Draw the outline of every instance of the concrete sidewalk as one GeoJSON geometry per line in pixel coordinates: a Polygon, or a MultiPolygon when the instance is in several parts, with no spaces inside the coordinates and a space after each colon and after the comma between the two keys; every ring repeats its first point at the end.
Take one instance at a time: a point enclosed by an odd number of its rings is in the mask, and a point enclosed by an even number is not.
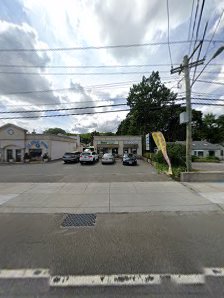
{"type": "Polygon", "coordinates": [[[190,189],[196,192],[203,197],[207,199],[211,202],[217,205],[222,209],[224,210],[224,182],[210,182],[202,183],[198,182],[190,183],[185,182],[184,185],[188,187],[190,189]]]}
{"type": "Polygon", "coordinates": [[[203,195],[198,194],[194,191],[180,183],[172,181],[166,182],[132,182],[93,183],[0,183],[0,213],[81,213],[122,212],[179,211],[221,211],[220,206],[203,195]]]}

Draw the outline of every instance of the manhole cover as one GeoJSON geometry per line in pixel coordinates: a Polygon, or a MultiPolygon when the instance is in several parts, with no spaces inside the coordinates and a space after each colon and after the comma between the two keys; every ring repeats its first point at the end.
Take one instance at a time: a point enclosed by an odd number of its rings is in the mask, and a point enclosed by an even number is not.
{"type": "Polygon", "coordinates": [[[62,227],[77,227],[94,226],[95,224],[96,218],[96,214],[68,214],[62,223],[62,227]]]}

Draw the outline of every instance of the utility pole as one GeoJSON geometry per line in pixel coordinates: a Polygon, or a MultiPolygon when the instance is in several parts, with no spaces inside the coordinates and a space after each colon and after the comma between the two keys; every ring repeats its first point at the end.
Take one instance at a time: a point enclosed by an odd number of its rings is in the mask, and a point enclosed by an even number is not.
{"type": "Polygon", "coordinates": [[[191,157],[192,153],[192,124],[191,126],[192,121],[192,117],[191,98],[191,90],[189,72],[189,60],[187,54],[183,59],[183,68],[185,80],[186,96],[186,105],[187,121],[188,121],[186,125],[186,162],[187,172],[191,171],[192,169],[191,157]]]}
{"type": "Polygon", "coordinates": [[[205,59],[204,58],[200,60],[190,63],[189,62],[198,48],[200,47],[201,43],[199,43],[199,44],[195,49],[189,58],[186,54],[183,59],[183,64],[176,68],[172,68],[171,70],[171,74],[184,72],[185,79],[186,97],[186,112],[187,116],[186,131],[186,162],[187,172],[191,171],[192,169],[191,157],[192,153],[192,119],[191,98],[191,89],[189,71],[190,68],[198,66],[203,64],[205,59]]]}

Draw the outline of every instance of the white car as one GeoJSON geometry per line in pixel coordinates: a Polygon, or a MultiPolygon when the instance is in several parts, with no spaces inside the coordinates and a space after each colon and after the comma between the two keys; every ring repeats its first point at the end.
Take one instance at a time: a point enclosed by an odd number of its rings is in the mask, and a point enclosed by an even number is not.
{"type": "Polygon", "coordinates": [[[115,163],[115,159],[113,155],[110,153],[105,153],[102,158],[101,163],[104,164],[113,164],[115,163]]]}
{"type": "Polygon", "coordinates": [[[99,155],[95,152],[87,151],[85,151],[81,153],[80,158],[80,160],[79,158],[81,164],[88,163],[94,163],[99,160],[99,155]]]}

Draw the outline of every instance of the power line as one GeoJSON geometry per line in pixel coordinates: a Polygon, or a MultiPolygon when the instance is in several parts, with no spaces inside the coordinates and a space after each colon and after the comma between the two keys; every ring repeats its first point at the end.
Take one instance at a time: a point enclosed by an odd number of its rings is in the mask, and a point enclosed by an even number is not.
{"type": "Polygon", "coordinates": [[[167,40],[168,44],[168,47],[170,60],[171,64],[171,69],[173,66],[172,58],[171,54],[170,41],[170,36],[169,38],[170,32],[170,28],[169,13],[169,0],[167,0],[167,21],[168,19],[167,24],[168,28],[167,32],[168,31],[167,35],[168,41],[167,40]]]}
{"type": "MultiPolygon", "coordinates": [[[[78,89],[75,87],[72,87],[68,88],[60,88],[41,90],[35,90],[23,91],[13,92],[1,93],[0,95],[13,95],[26,94],[39,93],[52,92],[57,91],[55,92],[66,91],[75,91],[78,89]]],[[[118,82],[110,83],[106,84],[96,85],[83,86],[84,89],[99,88],[117,87],[119,87],[119,88],[125,85],[129,85],[130,84],[138,82],[136,81],[126,81],[122,82],[118,82]]]]}
{"type": "MultiPolygon", "coordinates": [[[[54,89],[38,90],[20,91],[14,92],[0,93],[0,96],[13,95],[26,94],[52,92],[57,91],[55,92],[66,91],[70,91],[77,90],[77,88],[73,87],[69,87],[71,88],[58,88],[54,89]]],[[[104,84],[99,85],[95,85],[83,86],[83,88],[87,90],[89,89],[108,88],[114,87],[119,88],[123,87],[126,85],[132,84],[134,83],[138,83],[138,81],[125,81],[121,82],[117,82],[104,84]]],[[[164,84],[173,82],[176,80],[171,80],[173,81],[167,81],[163,82],[164,84]]]]}
{"type": "MultiPolygon", "coordinates": [[[[95,72],[85,73],[70,73],[72,72],[64,73],[51,73],[45,72],[41,73],[37,72],[8,72],[0,71],[0,74],[11,75],[56,75],[54,76],[60,75],[64,76],[69,75],[80,75],[78,76],[87,75],[132,75],[136,74],[143,75],[147,73],[147,71],[141,72],[101,72],[93,73],[95,72]]],[[[163,79],[167,79],[167,76],[166,78],[163,79]]]]}
{"type": "MultiPolygon", "coordinates": [[[[189,27],[188,34],[188,40],[190,40],[190,33],[192,21],[193,12],[194,6],[194,1],[196,0],[192,0],[192,5],[190,19],[189,27]]],[[[190,48],[189,50],[189,54],[188,55],[190,54],[190,48]]]]}
{"type": "Polygon", "coordinates": [[[197,80],[197,82],[206,83],[208,83],[220,85],[224,85],[224,83],[215,81],[201,80],[197,80]]]}
{"type": "MultiPolygon", "coordinates": [[[[205,26],[203,35],[200,47],[199,48],[199,49],[196,61],[199,61],[200,60],[200,56],[203,45],[203,43],[207,29],[208,25],[208,21],[207,21],[205,26]]],[[[197,64],[195,68],[194,67],[194,72],[192,82],[194,81],[197,69],[197,64]]],[[[201,18],[201,15],[200,16],[201,18]]]]}
{"type": "Polygon", "coordinates": [[[64,108],[54,109],[36,110],[32,110],[12,111],[5,111],[1,112],[0,110],[0,114],[6,114],[17,113],[15,114],[22,113],[29,113],[46,112],[64,111],[75,110],[90,109],[95,108],[112,107],[128,105],[126,103],[122,103],[120,104],[113,104],[109,105],[93,106],[80,107],[64,108]]]}
{"type": "Polygon", "coordinates": [[[122,110],[118,110],[106,111],[92,112],[88,112],[79,114],[73,113],[69,114],[65,114],[47,115],[31,116],[7,117],[1,117],[0,120],[7,120],[12,119],[10,120],[20,119],[24,119],[28,118],[33,119],[41,118],[56,117],[74,116],[88,115],[95,114],[108,113],[121,112],[126,111],[130,111],[130,109],[124,109],[122,110]]]}
{"type": "Polygon", "coordinates": [[[103,103],[112,101],[114,102],[120,100],[126,100],[126,98],[114,98],[110,99],[99,100],[91,101],[93,100],[85,101],[79,101],[69,102],[51,103],[43,103],[35,104],[37,103],[31,104],[26,104],[28,105],[20,104],[13,104],[11,105],[7,104],[7,107],[11,106],[15,107],[16,106],[24,107],[43,106],[58,106],[63,105],[61,106],[68,105],[76,104],[91,103],[103,103]]]}
{"type": "MultiPolygon", "coordinates": [[[[8,72],[9,71],[0,71],[0,74],[13,75],[63,75],[61,76],[68,75],[128,75],[139,74],[143,75],[148,73],[148,71],[140,72],[141,71],[121,72],[91,72],[87,73],[83,72],[81,73],[67,72],[63,73],[59,72],[45,72],[41,73],[37,72],[16,72],[12,71],[8,72]]],[[[208,71],[203,73],[214,73],[218,74],[221,72],[215,71],[208,71]]],[[[167,70],[160,70],[159,73],[171,73],[167,70]]],[[[171,77],[169,77],[164,77],[161,79],[167,79],[171,77]]]]}
{"type": "Polygon", "coordinates": [[[208,52],[210,45],[213,39],[220,24],[224,11],[224,8],[223,10],[216,25],[215,30],[214,30],[211,38],[208,44],[207,49],[205,55],[206,56],[208,52]]]}
{"type": "Polygon", "coordinates": [[[194,33],[194,31],[196,23],[197,16],[199,4],[199,0],[197,0],[197,3],[194,17],[194,21],[192,30],[192,34],[190,43],[189,48],[189,52],[190,54],[192,42],[196,42],[194,41],[196,40],[193,41],[194,33]]]}
{"type": "MultiPolygon", "coordinates": [[[[38,52],[36,51],[45,52],[52,51],[56,52],[65,51],[86,50],[95,50],[106,49],[127,48],[137,47],[152,46],[162,45],[166,45],[169,43],[166,41],[161,42],[141,43],[130,44],[118,45],[98,46],[92,46],[76,47],[72,47],[52,48],[9,48],[3,49],[5,48],[0,48],[0,52],[38,52]]],[[[186,44],[190,42],[200,41],[195,39],[191,41],[187,40],[174,41],[170,41],[170,44],[186,44]]],[[[221,43],[224,41],[220,40],[214,40],[215,43],[221,43]]],[[[205,42],[209,42],[209,40],[205,40],[205,42]]]]}
{"type": "MultiPolygon", "coordinates": [[[[14,65],[2,64],[0,67],[10,67],[15,68],[19,67],[24,68],[69,68],[82,68],[86,69],[91,68],[127,68],[144,67],[159,67],[170,66],[170,64],[142,64],[124,65],[82,65],[57,65],[48,66],[42,65],[14,65]]],[[[178,64],[173,64],[176,65],[178,64]]]]}
{"type": "MultiPolygon", "coordinates": [[[[216,98],[204,98],[196,97],[192,97],[190,98],[194,100],[205,101],[224,101],[224,99],[216,98]]],[[[180,100],[186,100],[186,98],[184,97],[180,98],[175,99],[179,101],[180,100]]]]}
{"type": "MultiPolygon", "coordinates": [[[[102,68],[129,68],[140,67],[138,68],[145,67],[166,67],[171,65],[169,64],[143,64],[123,65],[78,65],[52,65],[48,66],[44,65],[26,65],[16,64],[18,65],[12,64],[13,65],[5,64],[1,64],[0,67],[7,68],[50,68],[57,69],[55,68],[64,69],[62,68],[68,69],[77,68],[77,69],[102,68]]],[[[211,63],[210,66],[219,66],[224,65],[221,63],[211,63]]],[[[173,65],[180,65],[177,63],[173,63],[173,65]]]]}

